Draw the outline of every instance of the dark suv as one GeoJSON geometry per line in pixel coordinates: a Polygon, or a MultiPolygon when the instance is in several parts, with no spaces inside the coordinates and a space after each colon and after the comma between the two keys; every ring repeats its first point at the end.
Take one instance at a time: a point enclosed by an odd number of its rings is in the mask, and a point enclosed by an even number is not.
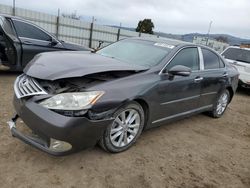
{"type": "Polygon", "coordinates": [[[7,15],[0,15],[0,70],[6,70],[21,71],[34,56],[39,53],[44,52],[63,50],[79,51],[84,50],[82,51],[90,50],[89,48],[74,44],[61,41],[43,29],[36,25],[26,20],[20,18],[7,15]]]}

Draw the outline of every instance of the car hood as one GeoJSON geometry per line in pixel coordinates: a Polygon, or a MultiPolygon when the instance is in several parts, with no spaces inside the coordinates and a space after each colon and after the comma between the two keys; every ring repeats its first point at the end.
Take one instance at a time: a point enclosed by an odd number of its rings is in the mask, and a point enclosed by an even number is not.
{"type": "Polygon", "coordinates": [[[107,57],[97,54],[89,52],[75,52],[61,51],[59,52],[48,52],[39,54],[34,57],[29,63],[24,70],[24,73],[32,77],[40,79],[51,80],[55,80],[65,78],[76,77],[80,77],[91,74],[104,72],[115,71],[140,71],[147,70],[148,67],[133,65],[128,64],[113,58],[107,57]]]}

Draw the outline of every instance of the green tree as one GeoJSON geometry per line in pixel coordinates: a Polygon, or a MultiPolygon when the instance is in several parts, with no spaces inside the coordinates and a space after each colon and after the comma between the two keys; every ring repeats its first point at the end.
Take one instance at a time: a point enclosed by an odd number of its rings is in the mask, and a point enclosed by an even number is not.
{"type": "Polygon", "coordinates": [[[136,29],[136,32],[145,33],[153,34],[153,30],[154,26],[153,21],[152,23],[151,19],[143,19],[145,20],[140,20],[136,29]]]}

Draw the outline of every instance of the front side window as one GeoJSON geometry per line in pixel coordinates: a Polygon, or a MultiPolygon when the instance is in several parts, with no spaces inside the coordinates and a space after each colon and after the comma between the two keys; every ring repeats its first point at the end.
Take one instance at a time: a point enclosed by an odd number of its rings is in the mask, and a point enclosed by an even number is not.
{"type": "Polygon", "coordinates": [[[220,60],[218,56],[214,53],[211,51],[207,49],[202,48],[203,57],[204,61],[204,68],[207,69],[216,69],[220,68],[220,60]]]}
{"type": "Polygon", "coordinates": [[[13,20],[14,25],[17,33],[18,37],[22,37],[34,39],[48,41],[52,40],[51,39],[51,37],[47,34],[38,28],[30,24],[23,22],[15,20],[13,20]]]}
{"type": "Polygon", "coordinates": [[[182,65],[191,68],[193,70],[199,70],[199,58],[198,51],[196,47],[189,47],[191,48],[186,48],[180,51],[172,60],[167,67],[168,70],[172,68],[172,67],[178,65],[182,65]]]}

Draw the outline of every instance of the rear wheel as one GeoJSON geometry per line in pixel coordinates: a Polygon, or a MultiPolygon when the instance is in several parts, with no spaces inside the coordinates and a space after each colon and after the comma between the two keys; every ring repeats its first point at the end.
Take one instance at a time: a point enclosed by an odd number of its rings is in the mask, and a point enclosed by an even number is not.
{"type": "Polygon", "coordinates": [[[213,111],[211,111],[211,113],[212,117],[217,118],[221,117],[225,111],[227,107],[230,100],[230,94],[228,90],[224,90],[219,96],[217,99],[216,104],[214,106],[213,111]]]}
{"type": "Polygon", "coordinates": [[[144,118],[145,120],[144,113],[143,109],[138,102],[132,102],[117,110],[115,114],[114,115],[114,120],[112,124],[108,126],[102,137],[100,141],[100,146],[107,151],[115,153],[124,151],[125,150],[132,146],[133,144],[141,134],[144,124],[144,118]]]}

